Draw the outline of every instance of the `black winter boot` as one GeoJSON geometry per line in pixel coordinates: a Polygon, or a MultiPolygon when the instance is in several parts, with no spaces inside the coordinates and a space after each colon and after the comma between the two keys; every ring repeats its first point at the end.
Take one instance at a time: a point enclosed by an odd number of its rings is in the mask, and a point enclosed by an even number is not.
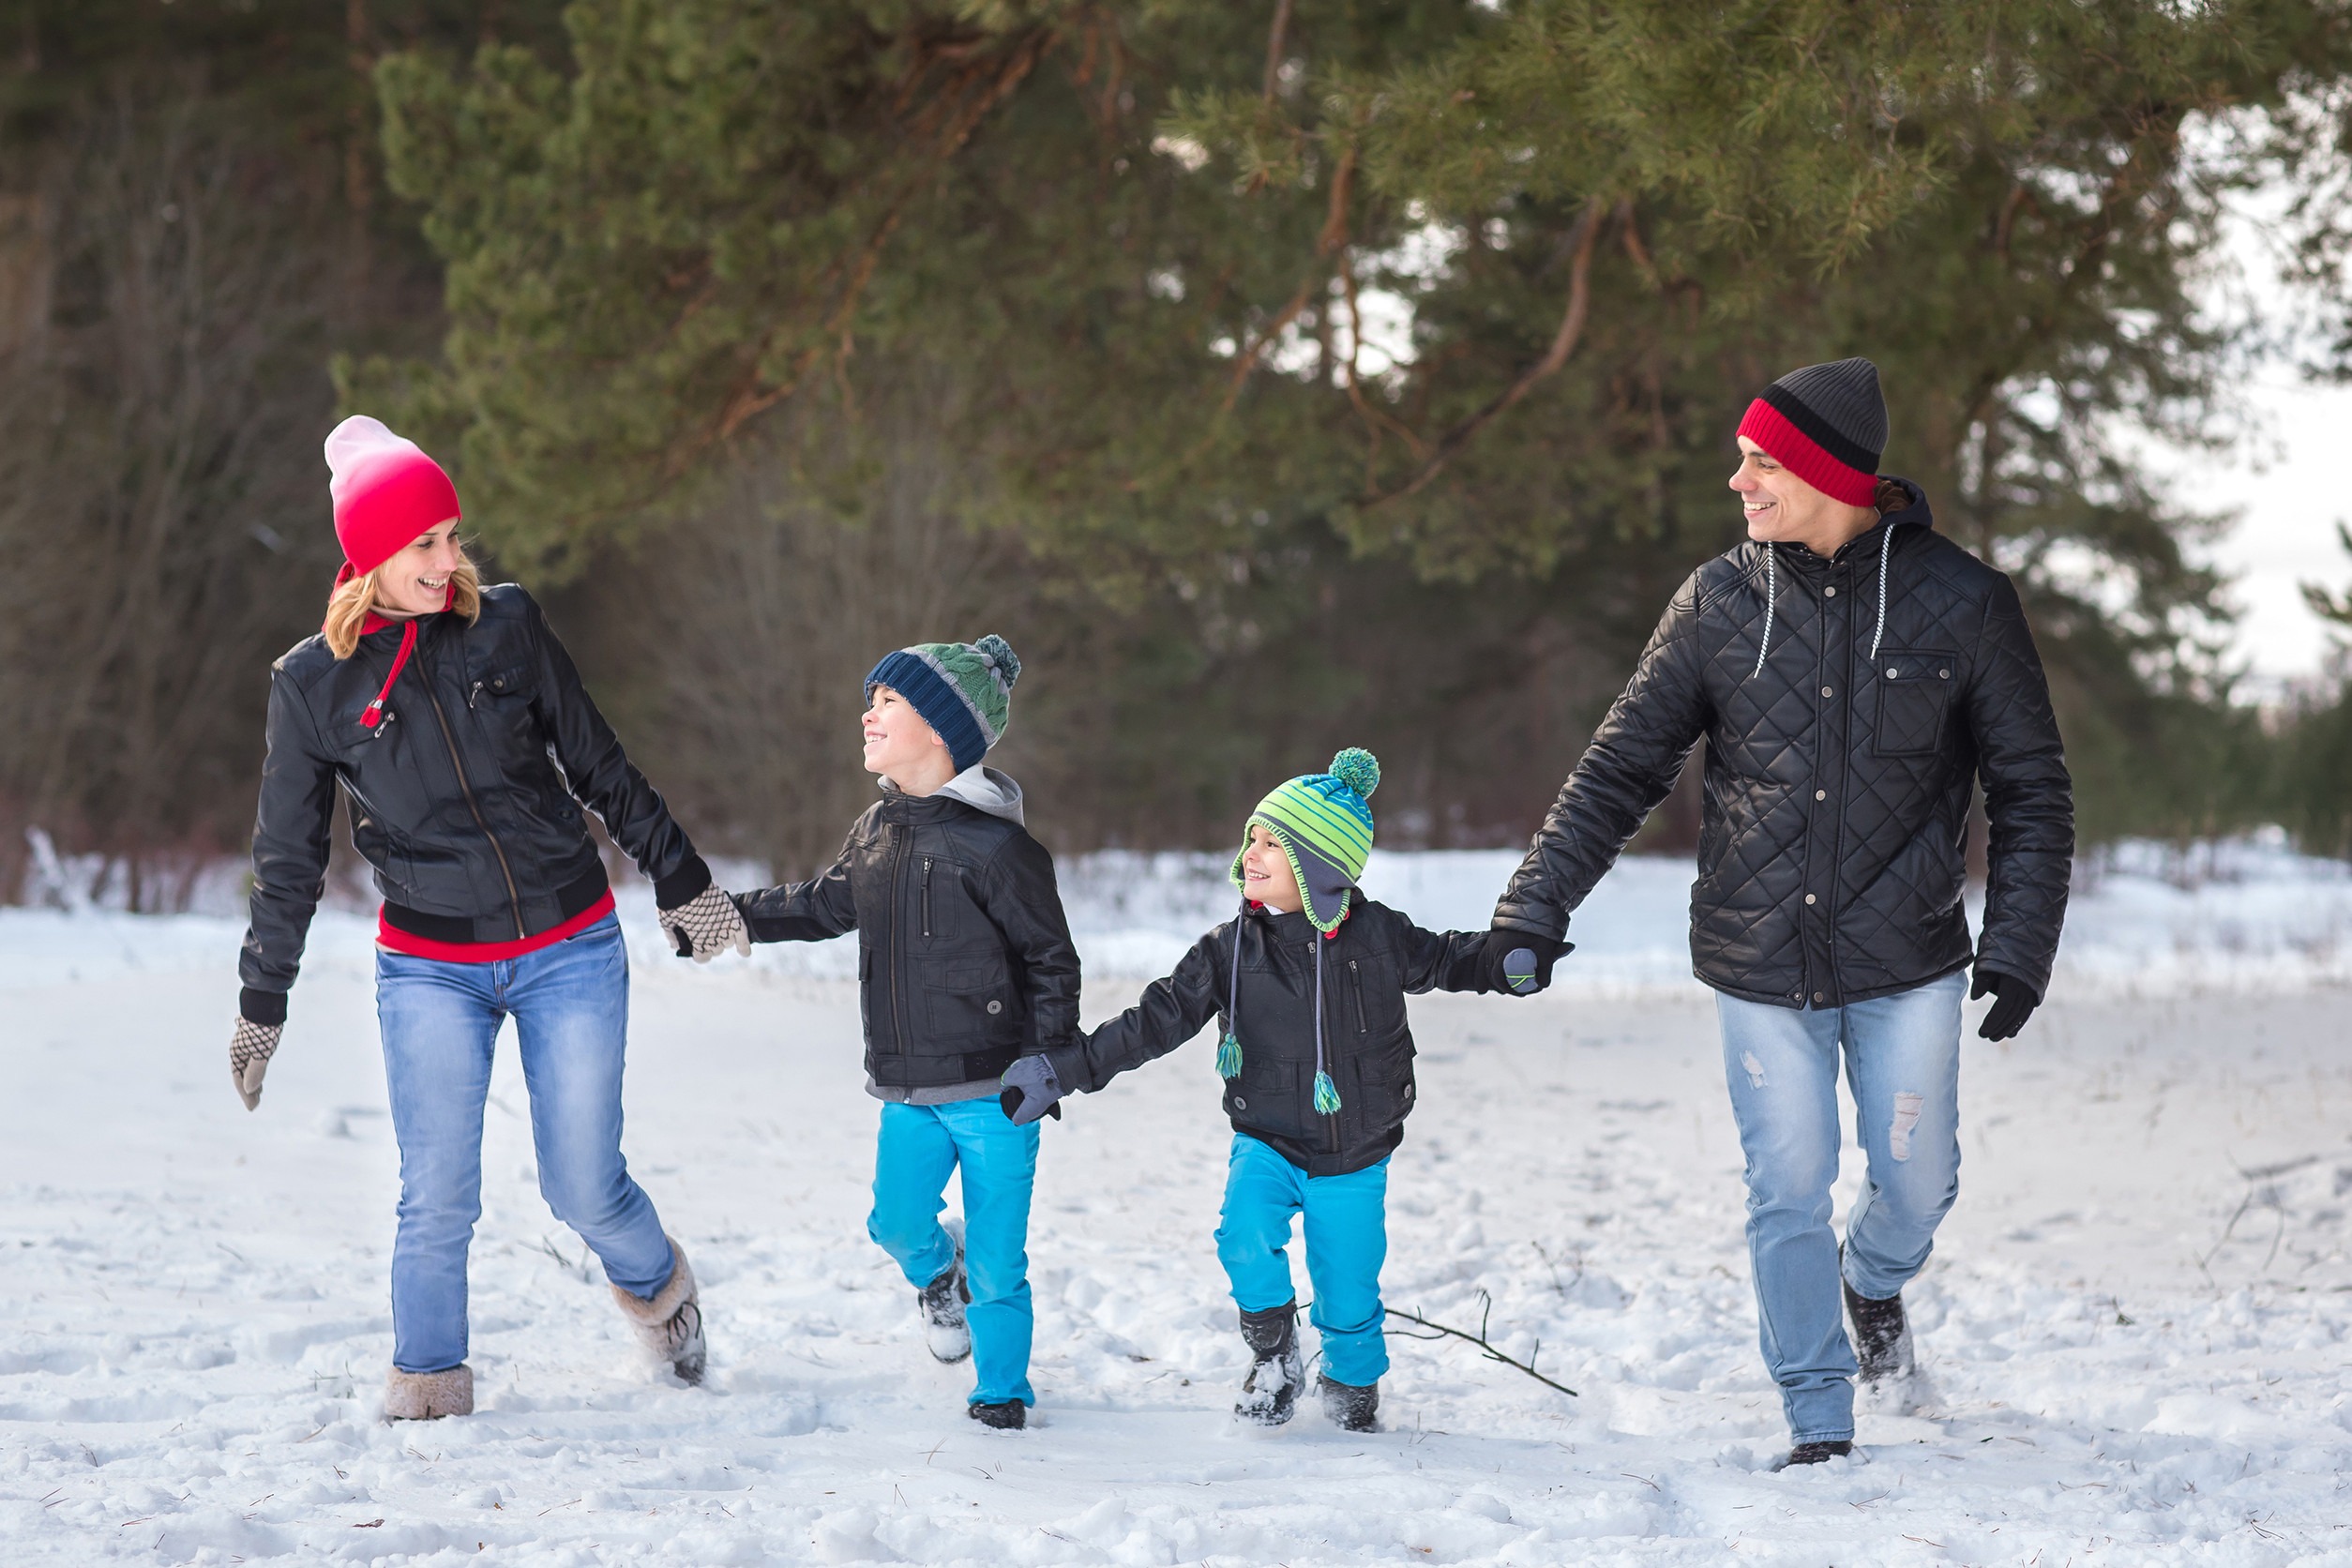
{"type": "Polygon", "coordinates": [[[924,1322],[927,1346],[935,1359],[944,1364],[956,1364],[971,1356],[971,1342],[965,1309],[971,1299],[960,1249],[950,1266],[918,1293],[918,1304],[924,1322]]]}
{"type": "Polygon", "coordinates": [[[1788,1468],[1824,1463],[1832,1458],[1851,1455],[1853,1445],[1850,1440],[1817,1440],[1795,1443],[1787,1455],[1771,1467],[1775,1472],[1788,1468]]]}
{"type": "Polygon", "coordinates": [[[1026,1407],[1022,1401],[1016,1399],[998,1403],[968,1403],[967,1411],[971,1418],[991,1428],[1003,1430],[1019,1430],[1025,1427],[1026,1407]]]}
{"type": "Polygon", "coordinates": [[[1270,1427],[1286,1424],[1293,1415],[1298,1395],[1304,1381],[1304,1368],[1295,1331],[1296,1301],[1271,1310],[1240,1313],[1240,1329],[1255,1359],[1234,1410],[1237,1419],[1270,1427]]]}
{"type": "Polygon", "coordinates": [[[1317,1387],[1325,1412],[1334,1425],[1349,1431],[1368,1432],[1376,1429],[1379,1400],[1379,1383],[1361,1386],[1342,1384],[1319,1372],[1317,1387]]]}
{"type": "Polygon", "coordinates": [[[1886,1380],[1907,1377],[1914,1370],[1912,1341],[1900,1294],[1877,1301],[1861,1296],[1844,1280],[1841,1270],[1841,1289],[1853,1336],[1860,1383],[1867,1388],[1886,1380]]]}

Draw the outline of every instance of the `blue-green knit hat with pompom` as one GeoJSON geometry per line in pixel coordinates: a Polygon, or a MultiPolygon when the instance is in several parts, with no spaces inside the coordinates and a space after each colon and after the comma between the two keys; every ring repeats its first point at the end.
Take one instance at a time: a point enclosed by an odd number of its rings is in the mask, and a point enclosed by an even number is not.
{"type": "MultiPolygon", "coordinates": [[[[1336,754],[1327,773],[1302,776],[1284,782],[1265,796],[1245,822],[1244,846],[1246,850],[1249,827],[1263,825],[1283,846],[1300,882],[1306,917],[1319,932],[1334,931],[1345,915],[1348,894],[1360,878],[1373,844],[1376,824],[1367,801],[1380,780],[1380,766],[1372,752],[1350,746],[1336,754]]],[[[1244,882],[1238,852],[1229,874],[1237,887],[1244,882]]]]}
{"type": "Polygon", "coordinates": [[[957,773],[973,766],[999,742],[1009,723],[1012,688],[1020,672],[1020,662],[1003,638],[990,633],[972,643],[922,643],[885,656],[866,677],[865,693],[869,701],[877,686],[888,686],[906,699],[946,744],[957,773]]]}

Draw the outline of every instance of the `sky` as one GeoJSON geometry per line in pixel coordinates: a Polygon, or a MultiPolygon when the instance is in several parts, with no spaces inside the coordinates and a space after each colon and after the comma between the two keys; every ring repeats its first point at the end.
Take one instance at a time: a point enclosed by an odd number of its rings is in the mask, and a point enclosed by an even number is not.
{"type": "Polygon", "coordinates": [[[2179,498],[2199,509],[2237,510],[2241,520],[2205,553],[2235,580],[2231,596],[2242,613],[2235,628],[2235,648],[2264,688],[2319,672],[2330,639],[2329,626],[2310,611],[2299,583],[2315,580],[2337,591],[2352,583],[2352,561],[2335,540],[2335,522],[2352,517],[2344,474],[2352,453],[2352,388],[2308,383],[2289,366],[2269,367],[2244,388],[2244,398],[2263,432],[2238,457],[2181,474],[2179,498]]]}
{"type": "MultiPolygon", "coordinates": [[[[2320,673],[2336,638],[2302,599],[2300,583],[2314,580],[2338,591],[2352,583],[2352,562],[2335,539],[2336,520],[2352,518],[2352,499],[2345,496],[2340,472],[2352,443],[2352,388],[2310,381],[2283,356],[2262,366],[2239,389],[2238,406],[2220,410],[2254,433],[2229,459],[2195,458],[2177,470],[2175,499],[2198,511],[2237,514],[2239,521],[2202,553],[2232,579],[2231,599],[2241,612],[2234,627],[2234,650],[2254,676],[2247,696],[2276,697],[2291,683],[2320,673]]],[[[2211,310],[2228,319],[2254,318],[2269,331],[2291,334],[2310,319],[2311,299],[2284,282],[2280,264],[2285,247],[2286,190],[2272,188],[2232,195],[2224,223],[2222,264],[2210,281],[2211,310]]],[[[2316,360],[2325,345],[2312,337],[2288,345],[2316,360]]]]}

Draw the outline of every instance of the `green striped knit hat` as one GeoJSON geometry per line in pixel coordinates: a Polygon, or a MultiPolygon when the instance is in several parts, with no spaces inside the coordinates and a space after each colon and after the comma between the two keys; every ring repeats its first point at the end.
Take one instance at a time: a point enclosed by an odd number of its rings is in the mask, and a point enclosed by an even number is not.
{"type": "Polygon", "coordinates": [[[972,643],[921,643],[886,655],[865,678],[865,692],[869,702],[877,686],[889,686],[908,701],[946,744],[957,773],[975,765],[1002,737],[1008,724],[1011,692],[1020,671],[1020,662],[1003,638],[990,633],[972,643]]]}
{"type": "MultiPolygon", "coordinates": [[[[1374,841],[1375,824],[1367,801],[1380,779],[1378,761],[1368,750],[1349,746],[1334,757],[1328,773],[1298,776],[1276,787],[1259,805],[1245,823],[1244,846],[1246,850],[1249,827],[1264,826],[1283,847],[1301,886],[1305,916],[1319,933],[1334,931],[1346,914],[1348,894],[1361,875],[1374,841]]],[[[1244,885],[1241,856],[1237,853],[1229,874],[1236,886],[1244,885]]]]}

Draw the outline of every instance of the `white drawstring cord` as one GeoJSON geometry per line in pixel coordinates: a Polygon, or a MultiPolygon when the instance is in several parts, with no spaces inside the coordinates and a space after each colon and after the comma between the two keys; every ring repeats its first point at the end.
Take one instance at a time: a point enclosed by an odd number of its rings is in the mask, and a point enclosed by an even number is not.
{"type": "Polygon", "coordinates": [[[1752,679],[1760,674],[1768,650],[1776,597],[1776,553],[1771,544],[1766,543],[1768,568],[1768,592],[1765,620],[1756,664],[1751,673],[1752,679]]]}
{"type": "Polygon", "coordinates": [[[1878,572],[1877,622],[1869,660],[1875,667],[1886,622],[1888,570],[1892,544],[1893,525],[1889,524],[1881,543],[1881,553],[1878,572]]]}

